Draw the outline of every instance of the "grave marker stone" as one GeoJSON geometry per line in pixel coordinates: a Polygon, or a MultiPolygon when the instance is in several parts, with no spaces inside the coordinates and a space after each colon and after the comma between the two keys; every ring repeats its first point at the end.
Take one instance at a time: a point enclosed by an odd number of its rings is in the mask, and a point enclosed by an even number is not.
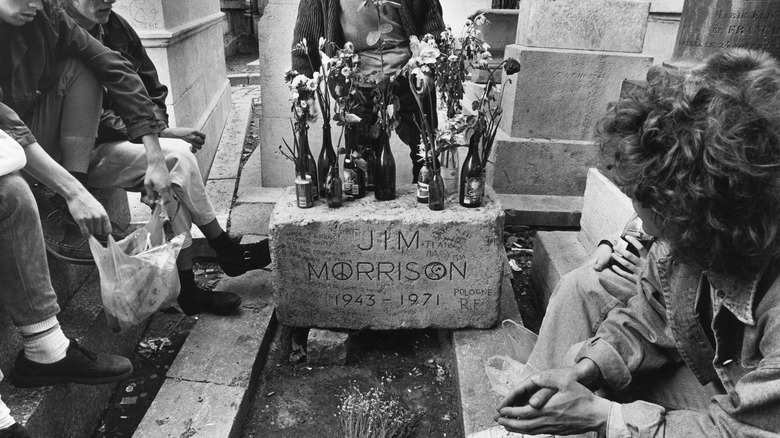
{"type": "Polygon", "coordinates": [[[397,200],[378,202],[370,197],[348,203],[338,209],[329,209],[323,203],[308,209],[297,208],[292,188],[277,203],[271,218],[270,232],[275,286],[276,314],[280,323],[292,326],[355,329],[444,328],[489,327],[497,323],[502,273],[505,257],[501,240],[504,222],[504,212],[493,191],[488,187],[483,207],[467,210],[451,200],[444,211],[433,212],[424,204],[417,203],[413,186],[399,187],[397,200]]]}
{"type": "Polygon", "coordinates": [[[685,0],[673,55],[668,65],[680,67],[688,67],[723,49],[742,48],[766,51],[780,59],[780,0],[685,0]]]}

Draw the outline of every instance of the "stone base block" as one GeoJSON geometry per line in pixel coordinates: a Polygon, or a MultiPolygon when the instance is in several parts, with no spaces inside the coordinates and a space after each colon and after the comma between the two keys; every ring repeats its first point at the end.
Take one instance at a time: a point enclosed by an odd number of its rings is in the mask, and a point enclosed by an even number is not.
{"type": "Polygon", "coordinates": [[[506,225],[521,225],[541,227],[564,228],[579,228],[583,199],[582,197],[566,196],[527,195],[507,194],[498,194],[505,211],[506,217],[505,221],[506,225]]]}
{"type": "Polygon", "coordinates": [[[532,195],[565,196],[582,196],[585,188],[587,169],[597,164],[599,154],[597,145],[590,141],[550,140],[535,138],[510,138],[500,131],[496,139],[494,160],[496,164],[492,166],[493,186],[497,192],[532,195]]]}
{"type": "Polygon", "coordinates": [[[349,349],[349,333],[337,331],[316,329],[311,329],[308,334],[307,345],[307,363],[313,364],[330,365],[344,365],[347,361],[349,349]]]}
{"type": "Polygon", "coordinates": [[[482,208],[465,209],[451,198],[443,211],[435,212],[417,201],[411,185],[397,189],[397,200],[378,202],[371,196],[348,203],[340,209],[329,209],[321,203],[310,209],[297,208],[292,187],[277,204],[272,214],[270,229],[277,317],[281,324],[293,326],[354,329],[372,329],[489,327],[497,322],[504,255],[502,240],[505,213],[493,190],[488,187],[482,208]]]}
{"type": "Polygon", "coordinates": [[[516,43],[536,47],[608,51],[638,53],[642,51],[650,6],[649,2],[630,0],[591,0],[584,2],[577,0],[525,0],[520,3],[519,19],[517,27],[516,43]]]}
{"type": "Polygon", "coordinates": [[[596,169],[589,169],[587,176],[587,184],[584,196],[580,231],[578,237],[583,246],[590,251],[595,248],[601,239],[610,238],[620,233],[634,211],[631,200],[610,181],[596,169]]]}
{"type": "Polygon", "coordinates": [[[577,232],[563,231],[538,232],[534,244],[534,253],[532,265],[531,281],[544,308],[548,305],[550,297],[562,276],[568,272],[582,265],[594,248],[585,249],[577,238],[577,232]]]}
{"type": "Polygon", "coordinates": [[[505,58],[516,58],[523,68],[505,87],[502,106],[504,110],[501,127],[510,137],[547,138],[573,140],[591,140],[595,138],[594,127],[599,119],[605,114],[608,103],[618,100],[623,79],[644,79],[653,62],[652,58],[640,55],[556,49],[540,49],[517,45],[509,45],[505,51],[505,58]]]}

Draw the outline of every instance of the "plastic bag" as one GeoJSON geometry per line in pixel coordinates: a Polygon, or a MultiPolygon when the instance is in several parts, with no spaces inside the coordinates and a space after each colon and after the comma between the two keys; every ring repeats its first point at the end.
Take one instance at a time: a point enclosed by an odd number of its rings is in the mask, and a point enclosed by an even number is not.
{"type": "Polygon", "coordinates": [[[116,332],[125,330],[144,321],[159,309],[172,303],[181,291],[176,265],[176,261],[184,239],[184,233],[170,239],[166,237],[165,226],[169,221],[163,208],[159,205],[154,208],[151,218],[145,227],[137,230],[118,242],[109,235],[107,246],[103,247],[94,236],[89,237],[89,245],[100,274],[101,296],[109,327],[116,332]]]}
{"type": "Polygon", "coordinates": [[[523,372],[525,368],[524,364],[506,356],[493,356],[486,361],[484,367],[493,391],[503,397],[509,394],[509,392],[520,384],[523,379],[523,372]]]}
{"type": "Polygon", "coordinates": [[[502,331],[505,337],[507,344],[509,356],[513,359],[522,363],[526,363],[538,339],[537,335],[511,319],[507,319],[502,322],[502,331]]]}

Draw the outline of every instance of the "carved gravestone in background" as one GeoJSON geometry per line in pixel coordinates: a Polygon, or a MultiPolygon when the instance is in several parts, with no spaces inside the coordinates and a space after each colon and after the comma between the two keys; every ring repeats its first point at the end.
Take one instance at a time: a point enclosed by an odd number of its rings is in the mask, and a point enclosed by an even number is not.
{"type": "Polygon", "coordinates": [[[505,213],[490,187],[486,191],[486,201],[481,208],[467,209],[459,206],[456,201],[440,212],[430,211],[427,205],[417,203],[412,185],[398,188],[398,200],[378,202],[371,195],[332,210],[321,204],[309,209],[300,209],[295,204],[295,194],[290,190],[277,203],[271,218],[270,233],[277,318],[280,323],[292,326],[355,329],[369,329],[490,327],[497,322],[505,254],[501,241],[505,213]]]}
{"type": "Polygon", "coordinates": [[[699,62],[708,56],[723,49],[734,48],[742,48],[768,51],[780,60],[780,0],[686,0],[683,9],[673,57],[667,64],[680,67],[686,67],[699,62]]]}

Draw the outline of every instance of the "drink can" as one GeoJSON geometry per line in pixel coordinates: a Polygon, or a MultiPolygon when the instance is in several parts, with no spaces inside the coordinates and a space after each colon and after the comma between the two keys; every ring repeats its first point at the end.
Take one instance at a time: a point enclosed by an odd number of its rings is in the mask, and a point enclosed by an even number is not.
{"type": "Polygon", "coordinates": [[[301,208],[309,208],[313,207],[313,187],[311,178],[303,179],[299,178],[295,180],[296,188],[297,206],[301,208]]]}

